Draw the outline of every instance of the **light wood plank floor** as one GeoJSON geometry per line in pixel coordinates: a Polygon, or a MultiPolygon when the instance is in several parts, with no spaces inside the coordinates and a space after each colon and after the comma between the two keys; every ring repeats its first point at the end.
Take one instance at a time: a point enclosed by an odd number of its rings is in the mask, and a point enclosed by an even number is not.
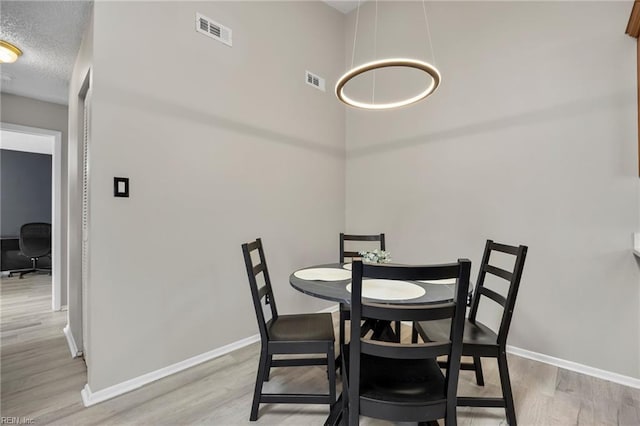
{"type": "MultiPolygon", "coordinates": [[[[66,312],[50,312],[50,276],[40,275],[0,280],[1,311],[1,416],[32,418],[35,424],[82,425],[171,425],[204,424],[228,425],[247,424],[255,376],[259,346],[255,344],[174,375],[122,396],[89,408],[83,408],[79,392],[86,382],[86,370],[82,360],[71,358],[62,330],[66,322],[66,312]]],[[[509,359],[519,424],[526,425],[640,425],[640,391],[511,355],[509,359]]],[[[328,411],[324,406],[262,405],[258,424],[321,425],[328,411]]],[[[325,373],[320,366],[307,369],[274,369],[269,384],[271,392],[280,388],[324,391],[326,384],[325,373]]],[[[486,387],[475,386],[472,372],[461,373],[460,393],[470,395],[501,395],[496,363],[491,360],[484,361],[486,387]]],[[[463,425],[506,425],[503,409],[459,408],[459,423],[463,425]]],[[[362,417],[362,424],[381,425],[386,423],[362,417]]]]}

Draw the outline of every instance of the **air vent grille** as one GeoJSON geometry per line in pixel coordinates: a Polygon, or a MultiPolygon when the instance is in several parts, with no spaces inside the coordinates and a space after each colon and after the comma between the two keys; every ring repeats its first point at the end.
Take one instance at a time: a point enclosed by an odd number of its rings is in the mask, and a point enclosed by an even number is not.
{"type": "Polygon", "coordinates": [[[322,78],[306,70],[305,75],[305,79],[306,83],[320,90],[325,91],[325,80],[322,78]]]}
{"type": "Polygon", "coordinates": [[[229,46],[232,46],[232,30],[199,13],[196,13],[196,31],[203,34],[215,39],[229,46]]]}

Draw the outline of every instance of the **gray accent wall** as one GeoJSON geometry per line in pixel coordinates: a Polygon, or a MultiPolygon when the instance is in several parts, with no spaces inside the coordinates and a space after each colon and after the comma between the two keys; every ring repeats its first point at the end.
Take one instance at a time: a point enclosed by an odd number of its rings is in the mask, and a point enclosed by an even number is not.
{"type": "Polygon", "coordinates": [[[42,222],[51,223],[52,189],[52,155],[8,150],[1,149],[0,154],[0,210],[1,234],[5,237],[18,236],[20,228],[24,223],[35,222],[42,222]]]}
{"type": "MultiPolygon", "coordinates": [[[[632,234],[639,231],[636,59],[636,40],[623,33],[633,2],[427,2],[437,66],[442,74],[442,85],[432,97],[412,107],[381,113],[347,110],[347,136],[346,219],[349,232],[381,230],[387,233],[387,245],[395,260],[408,263],[452,261],[462,256],[472,259],[476,273],[486,239],[530,246],[508,344],[531,351],[636,378],[640,378],[639,327],[640,267],[632,252],[632,234]]],[[[403,38],[405,28],[424,29],[417,18],[399,18],[418,15],[418,3],[393,2],[397,25],[379,22],[387,37],[379,38],[378,51],[384,54],[401,45],[402,54],[429,54],[424,37],[403,38]]],[[[361,8],[360,22],[371,22],[373,1],[361,8]]],[[[355,14],[349,14],[345,44],[351,47],[355,14]]],[[[371,39],[373,30],[361,24],[358,40],[371,39]]],[[[400,92],[412,93],[407,81],[394,81],[400,92]]],[[[371,53],[362,45],[356,52],[362,58],[371,53]]],[[[377,89],[385,85],[383,73],[378,74],[377,89]]],[[[489,308],[482,318],[495,319],[489,308]]]]}
{"type": "Polygon", "coordinates": [[[94,392],[256,334],[258,330],[240,245],[262,236],[279,309],[284,313],[318,311],[331,305],[294,290],[287,281],[291,272],[306,265],[336,261],[339,232],[344,229],[344,107],[337,103],[330,87],[325,93],[304,83],[307,69],[332,82],[343,72],[343,14],[321,2],[233,2],[96,2],[94,6],[90,172],[89,266],[87,354],[89,387],[94,392]],[[233,29],[233,48],[194,31],[196,11],[233,29]],[[130,198],[113,198],[113,176],[130,178],[130,198]],[[163,31],[139,31],[142,16],[153,16],[154,26],[163,31]],[[168,60],[167,51],[181,51],[180,58],[168,60]]]}

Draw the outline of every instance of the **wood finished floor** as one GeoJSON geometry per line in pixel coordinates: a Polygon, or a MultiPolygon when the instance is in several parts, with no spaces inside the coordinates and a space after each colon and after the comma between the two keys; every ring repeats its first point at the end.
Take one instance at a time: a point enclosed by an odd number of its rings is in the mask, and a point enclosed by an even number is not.
{"type": "MultiPolygon", "coordinates": [[[[174,375],[122,396],[88,408],[83,407],[79,393],[86,382],[86,370],[82,360],[71,358],[62,330],[66,322],[66,312],[51,312],[50,276],[30,276],[23,278],[4,278],[0,279],[1,315],[0,412],[2,416],[32,418],[35,424],[80,425],[173,425],[204,424],[227,425],[247,424],[257,365],[259,346],[255,344],[174,375]]],[[[640,425],[640,391],[511,355],[509,359],[518,419],[520,425],[640,425]]],[[[258,424],[321,425],[328,411],[324,406],[262,405],[258,424]]],[[[273,369],[269,386],[271,391],[285,387],[291,390],[304,388],[322,392],[326,385],[325,373],[320,366],[307,369],[273,369]]],[[[473,395],[500,395],[496,363],[491,360],[484,361],[486,387],[475,386],[472,372],[461,373],[460,394],[473,395]]],[[[459,408],[458,420],[461,425],[506,425],[503,409],[459,408]]],[[[380,425],[388,423],[363,417],[361,423],[367,425],[380,425]]]]}

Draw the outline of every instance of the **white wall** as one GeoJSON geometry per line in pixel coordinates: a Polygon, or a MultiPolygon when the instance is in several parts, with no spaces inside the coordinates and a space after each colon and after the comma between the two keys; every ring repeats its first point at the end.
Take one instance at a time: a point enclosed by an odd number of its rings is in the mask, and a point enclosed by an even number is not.
{"type": "Polygon", "coordinates": [[[323,93],[305,84],[304,73],[307,69],[334,82],[343,67],[343,15],[320,2],[96,2],[94,12],[90,227],[89,336],[89,385],[93,392],[258,333],[241,252],[241,244],[262,236],[280,310],[284,313],[319,310],[329,305],[294,291],[287,282],[290,272],[311,263],[332,262],[337,256],[338,233],[344,229],[344,108],[336,102],[330,90],[323,93]],[[234,29],[232,49],[196,32],[194,25],[196,11],[234,29]],[[113,176],[130,177],[130,199],[112,197],[113,176]]]}
{"type": "MultiPolygon", "coordinates": [[[[68,118],[68,110],[67,106],[9,94],[4,93],[0,95],[0,122],[57,131],[61,131],[61,169],[66,171],[68,158],[67,126],[68,118]]],[[[61,305],[67,305],[67,291],[66,287],[67,277],[67,268],[65,257],[67,246],[67,225],[66,220],[61,226],[61,250],[62,264],[60,277],[62,285],[61,294],[61,305]]],[[[65,219],[67,212],[67,202],[68,198],[67,187],[67,175],[63,172],[61,181],[61,217],[65,219]]]]}
{"type": "MultiPolygon", "coordinates": [[[[623,34],[632,2],[439,2],[428,4],[436,60],[444,79],[441,88],[430,98],[417,106],[388,112],[347,111],[347,148],[346,221],[349,232],[385,232],[394,260],[406,262],[440,262],[468,256],[478,266],[486,238],[530,247],[509,341],[514,346],[639,378],[639,306],[640,270],[630,248],[631,234],[639,228],[635,69],[635,40],[623,34]]],[[[429,51],[424,36],[402,38],[409,21],[420,25],[417,3],[394,3],[394,13],[380,14],[378,52],[404,54],[429,51]],[[383,24],[382,19],[389,16],[395,21],[383,24]]],[[[371,28],[365,24],[375,4],[366,2],[360,17],[361,29],[357,40],[372,40],[371,28]]],[[[350,59],[355,14],[350,14],[346,29],[347,63],[350,59]]],[[[398,91],[409,89],[403,80],[394,83],[398,91]]],[[[381,88],[386,80],[379,74],[376,85],[381,88]]],[[[356,52],[366,58],[366,46],[356,52]]]]}

